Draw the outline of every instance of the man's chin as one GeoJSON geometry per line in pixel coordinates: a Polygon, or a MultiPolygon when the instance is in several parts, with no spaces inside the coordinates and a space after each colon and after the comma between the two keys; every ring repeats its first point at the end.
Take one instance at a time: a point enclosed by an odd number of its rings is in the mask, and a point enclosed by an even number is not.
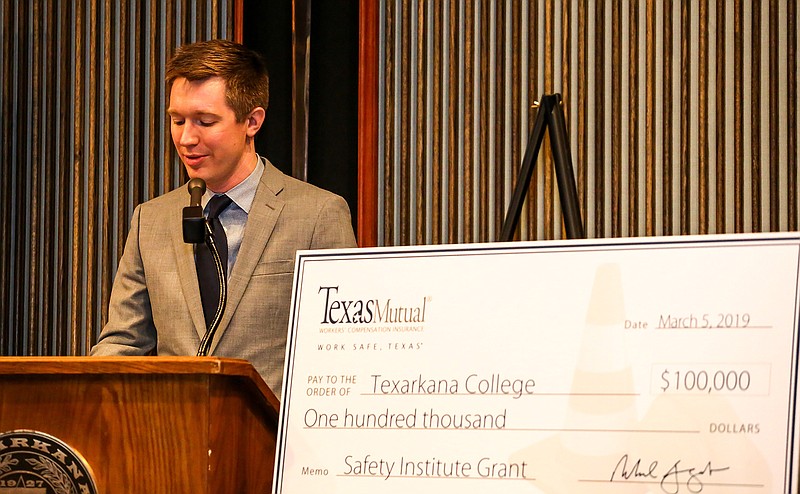
{"type": "Polygon", "coordinates": [[[200,178],[205,182],[207,189],[213,191],[217,191],[218,182],[211,176],[202,172],[205,170],[190,169],[187,165],[186,169],[189,179],[200,178]]]}
{"type": "Polygon", "coordinates": [[[198,178],[202,179],[207,182],[209,178],[204,167],[199,167],[187,165],[184,161],[184,167],[187,173],[189,179],[198,178]]]}

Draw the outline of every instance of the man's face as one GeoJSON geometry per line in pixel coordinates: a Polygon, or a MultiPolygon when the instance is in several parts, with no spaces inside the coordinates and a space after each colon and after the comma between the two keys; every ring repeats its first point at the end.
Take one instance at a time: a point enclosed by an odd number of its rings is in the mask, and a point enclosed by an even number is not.
{"type": "Polygon", "coordinates": [[[225,192],[242,181],[255,167],[255,158],[252,143],[248,138],[253,137],[260,126],[260,121],[254,130],[252,118],[247,118],[242,122],[237,122],[233,111],[228,105],[225,98],[226,84],[221,78],[214,77],[200,81],[189,81],[184,78],[179,78],[174,81],[171,91],[168,113],[171,120],[171,133],[174,144],[190,178],[199,177],[206,181],[208,188],[216,192],[225,192]]]}

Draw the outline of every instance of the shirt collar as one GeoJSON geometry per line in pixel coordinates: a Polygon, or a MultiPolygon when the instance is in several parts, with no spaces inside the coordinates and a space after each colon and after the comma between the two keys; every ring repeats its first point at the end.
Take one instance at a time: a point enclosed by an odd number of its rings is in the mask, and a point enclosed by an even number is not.
{"type": "MultiPolygon", "coordinates": [[[[248,214],[255,196],[260,180],[265,168],[261,157],[257,155],[257,162],[255,168],[248,177],[225,193],[236,205],[248,214]]],[[[216,194],[207,189],[202,199],[204,209],[210,199],[216,194]]]]}

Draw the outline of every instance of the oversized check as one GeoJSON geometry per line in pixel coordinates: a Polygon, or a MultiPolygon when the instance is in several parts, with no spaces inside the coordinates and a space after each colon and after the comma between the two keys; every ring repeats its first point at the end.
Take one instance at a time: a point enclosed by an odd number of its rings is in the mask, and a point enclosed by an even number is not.
{"type": "Polygon", "coordinates": [[[297,261],[273,492],[286,494],[327,493],[763,493],[797,492],[798,265],[800,234],[786,234],[527,243],[300,252],[297,261]]]}

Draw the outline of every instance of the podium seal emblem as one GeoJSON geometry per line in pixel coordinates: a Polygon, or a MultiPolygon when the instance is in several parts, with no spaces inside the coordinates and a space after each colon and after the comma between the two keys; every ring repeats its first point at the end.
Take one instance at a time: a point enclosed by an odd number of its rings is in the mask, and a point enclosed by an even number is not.
{"type": "Polygon", "coordinates": [[[96,484],[90,466],[76,450],[57,438],[45,433],[29,430],[17,430],[8,432],[0,433],[0,494],[97,494],[96,484]]]}

